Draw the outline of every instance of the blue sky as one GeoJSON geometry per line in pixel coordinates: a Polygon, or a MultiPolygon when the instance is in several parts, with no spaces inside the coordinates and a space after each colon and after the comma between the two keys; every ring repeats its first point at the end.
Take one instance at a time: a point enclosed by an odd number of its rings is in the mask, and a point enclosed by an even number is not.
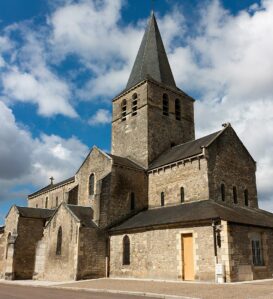
{"type": "MultiPolygon", "coordinates": [[[[95,144],[103,150],[110,151],[111,125],[111,99],[125,86],[141,40],[151,8],[150,0],[114,0],[60,0],[56,1],[36,0],[0,0],[0,199],[0,225],[11,204],[25,205],[28,194],[47,184],[52,175],[59,181],[73,175],[90,148],[95,144]]],[[[273,167],[272,149],[273,119],[273,85],[272,62],[273,42],[269,37],[273,35],[273,0],[256,1],[252,0],[231,1],[155,0],[155,10],[177,84],[182,89],[196,98],[196,128],[198,137],[218,129],[223,122],[230,121],[258,163],[257,179],[261,207],[273,211],[272,183],[273,167]]]]}

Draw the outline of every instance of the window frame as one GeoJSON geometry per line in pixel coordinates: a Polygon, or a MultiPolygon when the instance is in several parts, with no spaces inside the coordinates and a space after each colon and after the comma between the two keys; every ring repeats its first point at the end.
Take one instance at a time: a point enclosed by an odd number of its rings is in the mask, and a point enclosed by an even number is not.
{"type": "Polygon", "coordinates": [[[63,235],[62,231],[62,227],[60,226],[58,229],[57,237],[56,250],[56,256],[61,256],[62,254],[62,242],[63,240],[62,235],[63,235]]]}
{"type": "Polygon", "coordinates": [[[169,116],[169,98],[168,94],[164,93],[163,95],[162,102],[163,115],[165,116],[169,116]]]}
{"type": "Polygon", "coordinates": [[[182,187],[180,187],[180,202],[183,203],[185,202],[185,189],[182,185],[182,187]]]}
{"type": "Polygon", "coordinates": [[[135,210],[135,194],[136,193],[132,192],[130,194],[130,210],[133,211],[135,210]]]}
{"type": "Polygon", "coordinates": [[[88,186],[88,192],[89,196],[94,196],[95,194],[95,175],[96,174],[92,173],[89,175],[88,186]],[[90,183],[92,182],[92,184],[90,183]],[[92,178],[92,181],[91,180],[92,178]]]}
{"type": "Polygon", "coordinates": [[[263,248],[262,237],[261,235],[257,235],[257,236],[251,238],[251,246],[252,258],[252,262],[253,266],[258,267],[266,266],[265,265],[263,253],[263,248]]]}
{"type": "Polygon", "coordinates": [[[234,185],[232,189],[233,193],[233,203],[237,205],[238,203],[238,196],[237,187],[235,186],[234,185]]]}
{"type": "Polygon", "coordinates": [[[181,103],[180,99],[177,98],[175,101],[175,116],[176,120],[181,121],[181,103]]]}
{"type": "Polygon", "coordinates": [[[226,198],[226,194],[225,185],[224,183],[221,183],[220,190],[221,188],[221,198],[222,202],[225,202],[226,198]]]}
{"type": "Polygon", "coordinates": [[[159,203],[161,203],[161,207],[164,207],[165,205],[165,193],[163,192],[161,192],[160,198],[161,202],[159,203]]]}
{"type": "Polygon", "coordinates": [[[244,200],[245,206],[247,206],[248,208],[249,204],[249,194],[248,189],[245,189],[244,192],[244,200]]]}
{"type": "Polygon", "coordinates": [[[130,252],[131,250],[130,239],[128,235],[125,235],[123,238],[123,243],[122,241],[123,246],[123,250],[122,263],[123,266],[129,266],[131,263],[131,252],[130,252]]]}
{"type": "Polygon", "coordinates": [[[126,121],[127,113],[127,100],[125,99],[123,99],[121,105],[121,121],[126,121]]]}
{"type": "Polygon", "coordinates": [[[134,93],[132,97],[132,116],[136,116],[137,115],[138,105],[138,97],[137,93],[134,93]]]}

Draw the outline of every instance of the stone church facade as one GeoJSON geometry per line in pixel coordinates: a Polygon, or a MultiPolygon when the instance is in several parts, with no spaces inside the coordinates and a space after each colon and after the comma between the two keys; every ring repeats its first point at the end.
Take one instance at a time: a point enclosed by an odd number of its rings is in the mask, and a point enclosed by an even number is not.
{"type": "Polygon", "coordinates": [[[56,184],[51,184],[28,196],[28,207],[12,206],[6,218],[5,227],[0,228],[0,277],[7,279],[71,280],[107,277],[140,278],[180,280],[196,280],[226,282],[273,278],[273,214],[259,209],[256,185],[256,164],[230,124],[224,124],[221,130],[199,139],[195,139],[194,112],[194,100],[176,86],[156,21],[152,14],[126,87],[113,101],[112,144],[112,153],[106,153],[94,146],[73,177],[56,184]]]}

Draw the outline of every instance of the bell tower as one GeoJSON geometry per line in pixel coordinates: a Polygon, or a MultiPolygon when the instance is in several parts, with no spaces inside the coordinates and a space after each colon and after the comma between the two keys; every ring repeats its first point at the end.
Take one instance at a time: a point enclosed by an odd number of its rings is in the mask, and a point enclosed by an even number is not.
{"type": "Polygon", "coordinates": [[[170,66],[154,13],[152,13],[125,90],[116,97],[113,101],[112,142],[112,154],[128,158],[147,169],[152,161],[172,146],[190,141],[195,138],[194,121],[194,100],[177,87],[170,66]]]}

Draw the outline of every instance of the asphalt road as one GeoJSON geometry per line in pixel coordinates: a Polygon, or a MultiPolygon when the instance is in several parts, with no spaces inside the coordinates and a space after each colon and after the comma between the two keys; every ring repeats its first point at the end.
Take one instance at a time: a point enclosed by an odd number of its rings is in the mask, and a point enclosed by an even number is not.
{"type": "Polygon", "coordinates": [[[0,299],[30,299],[34,298],[41,299],[142,299],[148,297],[130,296],[128,295],[97,293],[81,291],[63,290],[47,288],[39,287],[18,286],[10,285],[0,284],[0,299]]]}

